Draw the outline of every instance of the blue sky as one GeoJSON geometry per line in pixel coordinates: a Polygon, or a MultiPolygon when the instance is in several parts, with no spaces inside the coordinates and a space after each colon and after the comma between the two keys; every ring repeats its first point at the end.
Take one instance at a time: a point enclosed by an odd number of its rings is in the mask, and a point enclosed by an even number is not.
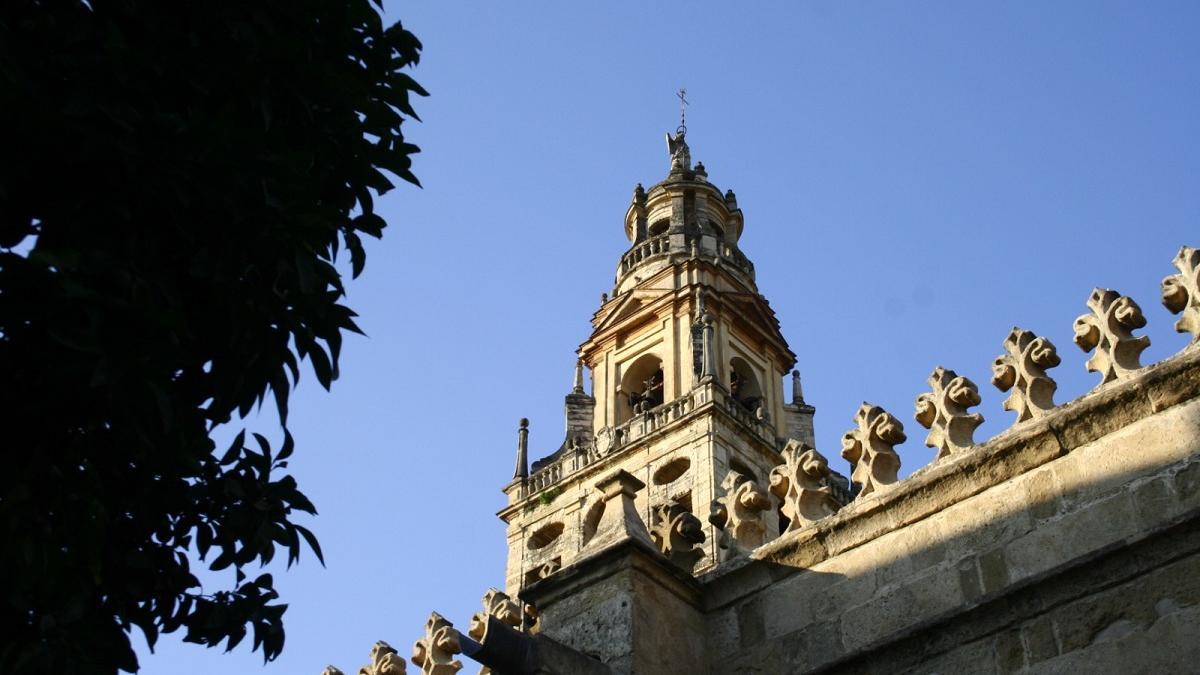
{"type": "Polygon", "coordinates": [[[307,377],[293,395],[294,473],[322,513],[310,522],[326,550],[326,569],[310,557],[276,579],[289,608],[285,654],[265,668],[245,643],[229,656],[164,636],[154,656],[141,649],[144,674],[318,673],[328,662],[354,673],[378,638],[408,655],[432,609],[464,628],[487,587],[502,584],[505,553],[501,486],[511,477],[518,417],[531,418],[531,455],[546,455],[562,441],[562,397],[570,388],[574,353],[627,245],[621,223],[635,183],[657,183],[669,168],[662,134],[678,125],[677,87],[688,88],[688,142],[718,188],[735,190],[747,222],[741,243],[798,359],[808,401],[816,406],[817,447],[844,473],[838,441],[862,400],[882,405],[903,420],[910,440],[899,448],[907,474],[933,457],[911,412],[933,366],[950,367],[980,385],[986,421],[975,436],[985,440],[1013,422],[990,378],[990,365],[1014,324],[1051,338],[1060,353],[1058,402],[1074,399],[1098,382],[1070,337],[1093,286],[1112,287],[1138,301],[1149,319],[1146,364],[1174,353],[1186,344],[1159,300],[1158,286],[1180,244],[1200,245],[1200,3],[967,2],[589,3],[428,3],[388,3],[388,19],[403,21],[426,45],[416,77],[433,95],[417,106],[424,120],[405,131],[423,150],[413,167],[425,189],[400,187],[380,202],[391,227],[368,250],[367,272],[349,290],[368,338],[348,337],[332,394],[307,377]]]}

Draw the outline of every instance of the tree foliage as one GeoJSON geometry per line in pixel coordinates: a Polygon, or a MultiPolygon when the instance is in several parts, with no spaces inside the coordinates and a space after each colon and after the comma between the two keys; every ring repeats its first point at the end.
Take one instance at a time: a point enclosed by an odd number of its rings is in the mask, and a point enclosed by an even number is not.
{"type": "Polygon", "coordinates": [[[0,416],[4,451],[0,474],[0,672],[109,673],[138,668],[129,637],[136,626],[152,645],[160,633],[183,630],[188,641],[231,649],[248,635],[269,661],[283,649],[283,610],[269,574],[253,577],[253,569],[285,551],[289,565],[299,559],[303,540],[321,557],[315,537],[292,520],[295,512],[316,513],[285,469],[294,444],[286,430],[287,400],[305,360],[326,389],[335,378],[343,331],[357,331],[336,264],[340,251],[357,277],[365,262],[363,235],[379,237],[386,222],[374,212],[373,197],[394,187],[384,172],[416,185],[400,122],[416,117],[409,99],[426,93],[403,69],[418,63],[420,42],[398,24],[388,26],[369,0],[267,0],[239,3],[179,3],[144,0],[13,0],[0,6],[0,416]],[[210,437],[215,427],[246,416],[266,398],[276,405],[285,427],[274,448],[265,436],[242,432],[231,446],[217,448],[210,437]],[[222,591],[203,590],[189,567],[189,550],[214,570],[231,569],[236,583],[222,591]]]}

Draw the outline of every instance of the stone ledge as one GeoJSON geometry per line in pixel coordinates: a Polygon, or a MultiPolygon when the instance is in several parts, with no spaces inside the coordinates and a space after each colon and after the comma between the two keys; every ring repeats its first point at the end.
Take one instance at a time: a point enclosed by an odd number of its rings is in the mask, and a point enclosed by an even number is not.
{"type": "Polygon", "coordinates": [[[1104,386],[1076,400],[1056,408],[1043,419],[1017,425],[955,457],[924,467],[905,479],[843,508],[840,512],[813,525],[785,535],[756,549],[751,555],[754,559],[796,567],[807,567],[924,518],[1001,483],[1032,470],[1137,421],[1200,396],[1200,349],[1191,348],[1146,369],[1138,376],[1104,386]]]}

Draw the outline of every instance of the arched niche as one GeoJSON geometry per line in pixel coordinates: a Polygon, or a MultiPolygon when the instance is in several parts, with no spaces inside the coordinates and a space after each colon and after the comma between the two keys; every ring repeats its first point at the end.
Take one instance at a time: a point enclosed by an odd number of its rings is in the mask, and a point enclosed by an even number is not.
{"type": "Polygon", "coordinates": [[[539,528],[530,535],[527,543],[529,550],[537,550],[545,547],[551,544],[561,536],[564,530],[564,523],[555,521],[539,528]]]}
{"type": "Polygon", "coordinates": [[[624,370],[615,406],[619,423],[628,420],[636,414],[662,404],[664,400],[664,376],[661,358],[652,353],[647,353],[637,358],[624,370]]]}
{"type": "Polygon", "coordinates": [[[582,538],[581,545],[586,545],[592,538],[595,534],[604,511],[605,503],[604,499],[598,499],[588,509],[584,518],[582,529],[582,538]]]}
{"type": "Polygon", "coordinates": [[[652,477],[653,484],[658,485],[665,485],[674,482],[684,475],[690,467],[691,462],[689,458],[685,457],[677,457],[659,467],[654,473],[652,477]]]}
{"type": "Polygon", "coordinates": [[[736,401],[749,410],[755,410],[763,400],[763,393],[758,378],[750,364],[740,357],[733,357],[730,362],[730,373],[729,377],[731,397],[736,401]]]}

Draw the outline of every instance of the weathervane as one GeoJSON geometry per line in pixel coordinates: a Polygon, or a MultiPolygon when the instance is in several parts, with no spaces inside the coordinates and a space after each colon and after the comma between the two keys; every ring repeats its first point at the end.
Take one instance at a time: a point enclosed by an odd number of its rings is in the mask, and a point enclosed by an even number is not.
{"type": "Polygon", "coordinates": [[[676,94],[680,101],[680,123],[675,135],[666,134],[666,140],[672,163],[672,172],[681,170],[686,171],[691,170],[691,164],[690,151],[685,140],[686,132],[686,107],[688,103],[686,96],[686,89],[680,88],[676,94]]]}
{"type": "Polygon", "coordinates": [[[686,107],[688,104],[686,97],[687,92],[685,88],[680,88],[676,94],[680,101],[681,122],[676,133],[681,135],[686,134],[686,107]]]}

